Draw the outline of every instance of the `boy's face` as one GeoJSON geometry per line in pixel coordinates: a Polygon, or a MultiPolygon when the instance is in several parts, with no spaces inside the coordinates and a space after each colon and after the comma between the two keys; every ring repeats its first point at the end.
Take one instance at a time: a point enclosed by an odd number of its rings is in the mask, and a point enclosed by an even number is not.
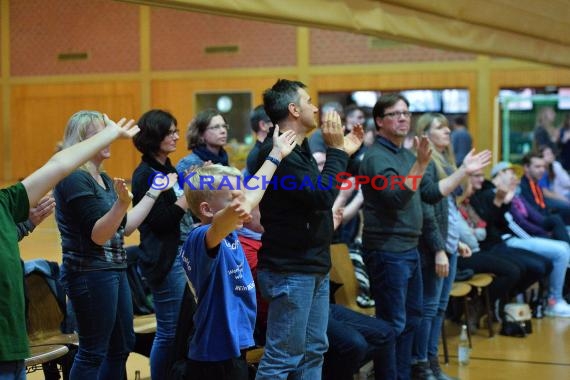
{"type": "Polygon", "coordinates": [[[214,192],[214,193],[207,202],[210,208],[210,212],[211,211],[213,215],[222,210],[230,204],[232,200],[232,192],[228,189],[219,190],[214,192]]]}
{"type": "MultiPolygon", "coordinates": [[[[234,199],[243,196],[243,183],[238,183],[238,178],[234,177],[228,177],[224,182],[223,186],[217,185],[213,187],[220,190],[215,190],[207,202],[209,212],[207,216],[211,219],[218,212],[229,206],[234,199]]],[[[240,223],[236,228],[242,227],[244,223],[240,223]]]]}

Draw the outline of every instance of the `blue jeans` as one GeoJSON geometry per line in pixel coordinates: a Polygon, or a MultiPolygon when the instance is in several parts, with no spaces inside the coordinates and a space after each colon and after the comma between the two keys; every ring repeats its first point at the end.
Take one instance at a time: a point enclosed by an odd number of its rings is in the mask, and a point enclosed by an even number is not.
{"type": "Polygon", "coordinates": [[[187,283],[186,275],[179,259],[175,259],[169,272],[159,285],[151,287],[153,297],[153,301],[157,322],[157,329],[151,350],[150,358],[151,376],[152,380],[161,380],[166,379],[171,361],[173,359],[175,338],[176,331],[184,289],[187,283]]]}
{"type": "Polygon", "coordinates": [[[0,380],[26,380],[26,370],[24,360],[18,360],[16,361],[12,361],[4,362],[0,361],[0,380]]]}
{"type": "Polygon", "coordinates": [[[329,276],[318,274],[290,273],[279,273],[266,270],[258,270],[258,282],[261,294],[269,303],[265,350],[259,366],[256,379],[265,379],[269,380],[280,379],[296,380],[300,379],[315,380],[321,379],[323,356],[329,347],[326,332],[329,313],[329,276]]]}
{"type": "Polygon", "coordinates": [[[457,266],[457,253],[448,256],[449,262],[449,273],[447,277],[443,278],[436,275],[435,268],[435,262],[433,254],[421,254],[422,268],[423,290],[423,314],[420,326],[416,333],[414,342],[413,357],[413,361],[427,361],[429,357],[433,357],[437,356],[439,339],[442,325],[449,300],[449,296],[455,277],[457,266]]]}
{"type": "Polygon", "coordinates": [[[329,350],[325,355],[323,370],[323,379],[328,380],[352,380],[353,376],[363,364],[370,360],[374,360],[375,374],[375,379],[392,380],[396,379],[395,364],[395,334],[391,326],[386,322],[380,319],[371,317],[349,309],[343,306],[331,304],[329,311],[329,319],[327,329],[327,335],[329,342],[329,350]],[[393,373],[385,374],[385,368],[391,368],[393,373]]]}
{"type": "Polygon", "coordinates": [[[70,374],[70,380],[101,379],[119,379],[124,376],[126,362],[129,354],[134,348],[135,338],[133,327],[133,315],[131,293],[125,270],[101,270],[82,272],[67,272],[64,265],[62,272],[61,281],[72,304],[76,316],[79,340],[79,347],[72,366],[70,374]]]}
{"type": "Polygon", "coordinates": [[[563,289],[566,272],[570,258],[570,245],[566,242],[545,238],[535,237],[528,239],[522,239],[515,237],[506,240],[507,246],[531,251],[550,260],[553,266],[549,279],[549,296],[557,301],[562,300],[563,289]]]}
{"type": "MultiPolygon", "coordinates": [[[[419,254],[416,248],[405,252],[398,253],[381,251],[366,251],[364,257],[370,276],[372,295],[376,303],[376,316],[390,323],[396,335],[396,362],[398,379],[405,380],[410,379],[410,370],[413,341],[415,332],[421,322],[423,301],[422,278],[419,254]]],[[[389,373],[392,369],[386,369],[389,373]]]]}

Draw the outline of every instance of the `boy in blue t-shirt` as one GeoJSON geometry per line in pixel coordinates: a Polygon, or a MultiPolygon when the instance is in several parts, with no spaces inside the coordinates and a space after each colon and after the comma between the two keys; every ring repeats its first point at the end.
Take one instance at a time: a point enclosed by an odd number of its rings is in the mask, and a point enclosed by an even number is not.
{"type": "Polygon", "coordinates": [[[255,283],[235,230],[250,218],[250,211],[260,202],[265,190],[264,185],[270,180],[281,160],[290,153],[295,145],[295,134],[291,130],[280,135],[276,125],[273,140],[273,149],[264,164],[246,186],[240,182],[240,171],[235,168],[218,165],[205,166],[198,169],[188,180],[192,186],[186,186],[185,193],[190,209],[201,220],[201,225],[190,232],[180,254],[181,261],[198,299],[197,309],[194,315],[195,331],[190,344],[188,374],[197,379],[238,379],[248,379],[247,364],[245,360],[245,350],[254,345],[253,334],[256,315],[255,283]]]}

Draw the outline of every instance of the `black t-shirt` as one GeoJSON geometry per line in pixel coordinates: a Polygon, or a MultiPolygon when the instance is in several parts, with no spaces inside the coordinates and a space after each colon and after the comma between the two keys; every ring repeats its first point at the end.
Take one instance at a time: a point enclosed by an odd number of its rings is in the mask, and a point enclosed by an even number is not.
{"type": "Polygon", "coordinates": [[[91,238],[93,228],[96,222],[111,209],[117,198],[113,185],[112,179],[104,173],[101,174],[105,188],[98,184],[92,176],[85,170],[76,170],[63,180],[55,187],[54,196],[57,205],[55,215],[61,236],[63,256],[63,263],[69,270],[83,271],[114,268],[126,268],[126,253],[124,247],[124,226],[126,222],[126,217],[112,238],[102,245],[95,244],[91,238]]]}

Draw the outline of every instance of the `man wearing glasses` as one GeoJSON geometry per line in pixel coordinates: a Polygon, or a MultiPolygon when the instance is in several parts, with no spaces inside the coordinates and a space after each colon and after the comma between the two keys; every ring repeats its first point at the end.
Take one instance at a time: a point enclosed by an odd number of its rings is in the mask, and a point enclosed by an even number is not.
{"type": "MultiPolygon", "coordinates": [[[[376,316],[390,323],[396,334],[396,368],[374,368],[383,372],[380,378],[399,379],[410,379],[411,352],[415,328],[420,324],[422,312],[422,285],[420,261],[417,246],[422,227],[423,216],[419,189],[425,185],[423,179],[420,187],[413,186],[411,176],[424,176],[432,155],[427,137],[415,138],[414,144],[417,150],[417,156],[401,146],[410,129],[411,114],[408,109],[409,101],[400,94],[388,94],[379,98],[373,109],[373,114],[377,131],[376,141],[368,149],[360,166],[360,174],[370,176],[383,175],[389,178],[396,176],[408,176],[404,186],[380,191],[375,190],[369,185],[363,185],[364,205],[364,222],[363,239],[364,259],[370,275],[372,293],[376,303],[376,316]]],[[[434,202],[440,200],[443,196],[437,187],[432,186],[425,192],[434,202]]]]}

